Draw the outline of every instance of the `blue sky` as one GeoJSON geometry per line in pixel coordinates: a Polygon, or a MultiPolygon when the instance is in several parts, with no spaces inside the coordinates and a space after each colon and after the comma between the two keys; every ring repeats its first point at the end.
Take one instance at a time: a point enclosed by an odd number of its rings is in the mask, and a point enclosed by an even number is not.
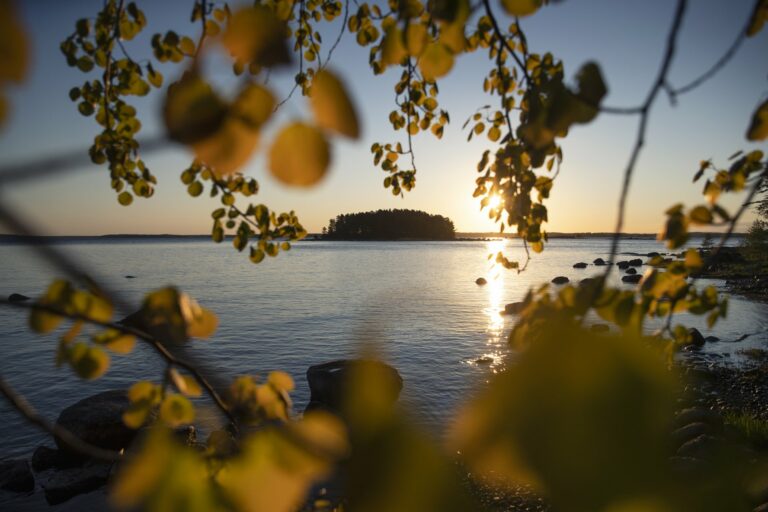
{"type": "MultiPolygon", "coordinates": [[[[381,208],[414,208],[449,216],[460,231],[496,230],[472,197],[477,159],[491,144],[481,137],[468,144],[460,125],[478,107],[495,100],[482,94],[482,80],[492,65],[483,52],[462,56],[448,77],[441,81],[440,106],[449,110],[452,120],[441,142],[426,133],[415,138],[418,179],[417,188],[400,199],[381,187],[385,174],[372,164],[369,149],[372,142],[404,140],[402,132],[393,133],[386,117],[394,105],[393,86],[400,72],[394,70],[375,78],[368,66],[368,48],[359,48],[347,32],[329,67],[344,77],[362,119],[362,138],[354,142],[334,138],[332,170],[318,187],[300,190],[283,187],[269,176],[260,152],[249,163],[244,172],[258,179],[262,190],[255,200],[279,211],[295,209],[307,229],[318,232],[328,219],[340,213],[381,208]]],[[[626,232],[657,232],[662,224],[664,210],[676,202],[701,203],[700,186],[690,182],[700,160],[711,158],[723,165],[736,149],[767,149],[765,144],[747,144],[744,135],[751,114],[768,92],[768,30],[748,40],[723,72],[699,89],[681,97],[675,107],[662,95],[652,110],[645,149],[638,164],[629,199],[626,232]]],[[[153,199],[137,199],[129,208],[119,206],[110,188],[107,168],[90,165],[76,171],[5,190],[2,196],[45,231],[55,234],[151,233],[207,233],[210,228],[210,212],[216,201],[188,196],[178,177],[192,157],[184,148],[171,146],[167,150],[147,155],[145,159],[160,181],[153,199]]],[[[609,0],[568,0],[542,9],[532,17],[521,20],[532,51],[550,51],[564,62],[568,78],[586,61],[599,62],[610,90],[604,104],[630,107],[642,102],[657,72],[675,4],[672,0],[637,2],[609,0]]],[[[69,89],[85,80],[85,75],[68,67],[57,46],[72,31],[76,20],[98,12],[102,0],[28,0],[18,3],[34,48],[28,81],[8,91],[13,111],[0,132],[0,166],[88,146],[98,130],[94,120],[82,117],[66,96],[69,89]]],[[[609,231],[613,228],[622,174],[636,134],[637,118],[603,114],[590,125],[574,127],[562,143],[565,160],[549,201],[549,231],[609,231]]],[[[682,85],[708,68],[727,48],[748,17],[753,1],[691,0],[670,75],[672,85],[682,85]]],[[[188,22],[192,0],[138,1],[150,22],[144,33],[128,47],[135,58],[149,57],[148,40],[152,33],[173,29],[183,34],[197,35],[197,27],[188,22]]],[[[154,92],[149,98],[133,99],[143,123],[142,137],[163,133],[158,114],[163,92],[154,92]]],[[[297,94],[272,122],[273,127],[294,118],[308,117],[305,100],[297,94]]],[[[212,80],[224,89],[232,84],[221,55],[211,54],[208,67],[212,80]]],[[[168,83],[182,72],[178,65],[160,65],[168,83]]],[[[271,83],[285,91],[291,75],[284,73],[271,83]]],[[[339,25],[330,26],[324,41],[331,41],[339,25]]]]}

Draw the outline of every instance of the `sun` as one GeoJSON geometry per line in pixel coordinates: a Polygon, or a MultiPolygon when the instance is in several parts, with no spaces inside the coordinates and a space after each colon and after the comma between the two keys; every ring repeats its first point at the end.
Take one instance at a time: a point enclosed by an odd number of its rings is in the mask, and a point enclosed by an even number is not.
{"type": "Polygon", "coordinates": [[[502,202],[501,196],[497,194],[495,194],[489,198],[488,207],[493,210],[500,206],[502,202]]]}

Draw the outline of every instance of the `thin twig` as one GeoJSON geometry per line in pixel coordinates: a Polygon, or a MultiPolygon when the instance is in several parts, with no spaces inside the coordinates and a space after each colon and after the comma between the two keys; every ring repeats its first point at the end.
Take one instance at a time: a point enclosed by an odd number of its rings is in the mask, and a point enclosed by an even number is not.
{"type": "MultiPolygon", "coordinates": [[[[658,94],[666,82],[666,77],[675,53],[677,37],[687,5],[687,0],[679,0],[676,9],[671,29],[669,33],[664,57],[657,76],[642,106],[636,140],[624,173],[624,178],[618,208],[617,222],[612,239],[609,262],[613,263],[617,253],[624,223],[625,207],[634,168],[644,143],[647,124],[650,109],[658,94]]],[[[609,263],[606,267],[604,283],[610,273],[613,265],[609,263]]]]}
{"type": "Polygon", "coordinates": [[[0,376],[0,391],[14,408],[31,423],[54,437],[65,444],[71,450],[93,458],[113,462],[121,460],[122,456],[119,452],[104,449],[86,442],[75,435],[67,429],[56,424],[51,423],[41,416],[26,400],[22,395],[17,392],[0,376]]]}
{"type": "Polygon", "coordinates": [[[37,303],[31,303],[11,302],[6,299],[0,299],[0,305],[25,309],[43,311],[71,319],[85,322],[92,325],[108,329],[113,329],[133,336],[147,343],[169,364],[182,368],[190,373],[195,379],[206,391],[219,409],[232,424],[233,428],[237,429],[237,422],[224,401],[208,380],[198,370],[194,365],[177,357],[169,351],[165,343],[151,335],[139,329],[122,323],[97,320],[82,314],[68,313],[49,305],[37,303]]]}
{"type": "Polygon", "coordinates": [[[485,7],[486,13],[491,21],[495,33],[497,37],[503,44],[510,53],[523,73],[527,84],[531,88],[532,82],[528,73],[526,65],[521,61],[519,57],[509,44],[499,26],[490,6],[489,0],[482,0],[485,7]]]}

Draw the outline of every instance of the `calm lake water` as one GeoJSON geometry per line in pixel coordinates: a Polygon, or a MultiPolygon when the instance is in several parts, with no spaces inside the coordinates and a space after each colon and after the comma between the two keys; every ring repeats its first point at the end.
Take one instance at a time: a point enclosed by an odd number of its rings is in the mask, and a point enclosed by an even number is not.
{"type": "MultiPolygon", "coordinates": [[[[188,352],[228,379],[241,374],[264,374],[277,368],[289,372],[298,384],[294,395],[297,411],[302,411],[310,396],[304,375],[309,365],[357,355],[363,344],[370,343],[401,372],[405,382],[403,397],[424,424],[438,430],[464,396],[500,367],[507,352],[505,338],[514,318],[499,315],[505,304],[522,299],[528,289],[561,274],[578,280],[599,272],[593,265],[582,271],[571,268],[574,263],[608,256],[609,239],[553,239],[543,254],[536,255],[524,274],[497,269],[486,257],[500,249],[523,256],[515,241],[427,242],[301,242],[289,252],[255,266],[228,244],[166,238],[106,240],[58,243],[58,247],[92,269],[94,275],[138,305],[144,292],[173,283],[219,314],[221,324],[213,340],[192,342],[188,352]],[[478,365],[472,362],[483,355],[495,358],[491,365],[478,365]],[[488,286],[476,286],[476,277],[487,277],[488,286]]],[[[0,308],[0,374],[27,397],[40,412],[53,421],[63,407],[96,392],[125,386],[142,378],[159,381],[163,366],[154,354],[140,345],[130,356],[113,355],[110,371],[98,381],[82,382],[67,367],[54,367],[56,336],[36,336],[29,331],[24,313],[0,308]]],[[[738,349],[767,346],[768,306],[733,297],[729,317],[709,332],[700,319],[680,319],[724,340],[733,340],[745,333],[762,332],[738,343],[725,341],[708,345],[707,350],[728,354],[724,360],[736,359],[738,349]]],[[[39,296],[57,274],[25,245],[0,244],[0,295],[21,294],[39,296]]],[[[28,455],[46,437],[27,425],[16,412],[0,400],[0,458],[28,455]]],[[[651,240],[623,240],[621,252],[665,251],[660,245],[651,240]]],[[[204,414],[203,429],[212,420],[204,414]]]]}

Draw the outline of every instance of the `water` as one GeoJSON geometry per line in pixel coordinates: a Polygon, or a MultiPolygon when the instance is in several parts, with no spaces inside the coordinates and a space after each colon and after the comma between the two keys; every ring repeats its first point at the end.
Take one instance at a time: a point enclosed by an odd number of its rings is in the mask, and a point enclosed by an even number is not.
{"type": "MultiPolygon", "coordinates": [[[[264,375],[275,368],[289,372],[298,384],[294,395],[297,411],[302,411],[310,396],[304,375],[308,366],[358,354],[362,343],[370,343],[399,370],[405,381],[403,398],[425,425],[439,430],[463,398],[504,364],[505,339],[513,318],[499,315],[505,304],[522,299],[528,289],[561,274],[577,280],[599,272],[593,265],[584,270],[572,269],[573,263],[608,256],[609,239],[554,239],[543,254],[536,255],[524,274],[497,269],[486,256],[501,249],[524,257],[515,241],[429,242],[301,242],[289,252],[255,266],[225,243],[170,239],[130,239],[69,242],[56,245],[88,268],[103,281],[137,304],[146,291],[173,283],[219,314],[221,325],[211,341],[192,341],[188,352],[228,379],[241,374],[264,375]],[[473,362],[484,355],[494,359],[488,366],[473,362]],[[474,280],[482,275],[489,280],[486,286],[477,286],[474,280]]],[[[39,336],[29,332],[25,315],[16,310],[0,309],[0,374],[18,390],[47,418],[54,422],[61,408],[98,391],[126,386],[139,379],[159,380],[164,365],[145,347],[140,346],[129,356],[113,355],[110,371],[98,381],[82,382],[67,367],[54,367],[55,335],[39,336]]],[[[706,350],[735,354],[738,349],[765,346],[768,306],[733,297],[729,318],[709,332],[701,319],[680,319],[724,340],[734,340],[744,333],[764,331],[739,343],[720,342],[708,345],[706,350]]],[[[0,246],[0,296],[14,292],[37,297],[57,274],[27,246],[8,244],[0,246]]],[[[5,403],[0,401],[0,458],[27,455],[46,438],[29,426],[5,403]]],[[[622,242],[621,251],[644,253],[665,250],[652,240],[629,240],[622,242]]],[[[203,414],[204,429],[212,415],[203,414]]]]}

